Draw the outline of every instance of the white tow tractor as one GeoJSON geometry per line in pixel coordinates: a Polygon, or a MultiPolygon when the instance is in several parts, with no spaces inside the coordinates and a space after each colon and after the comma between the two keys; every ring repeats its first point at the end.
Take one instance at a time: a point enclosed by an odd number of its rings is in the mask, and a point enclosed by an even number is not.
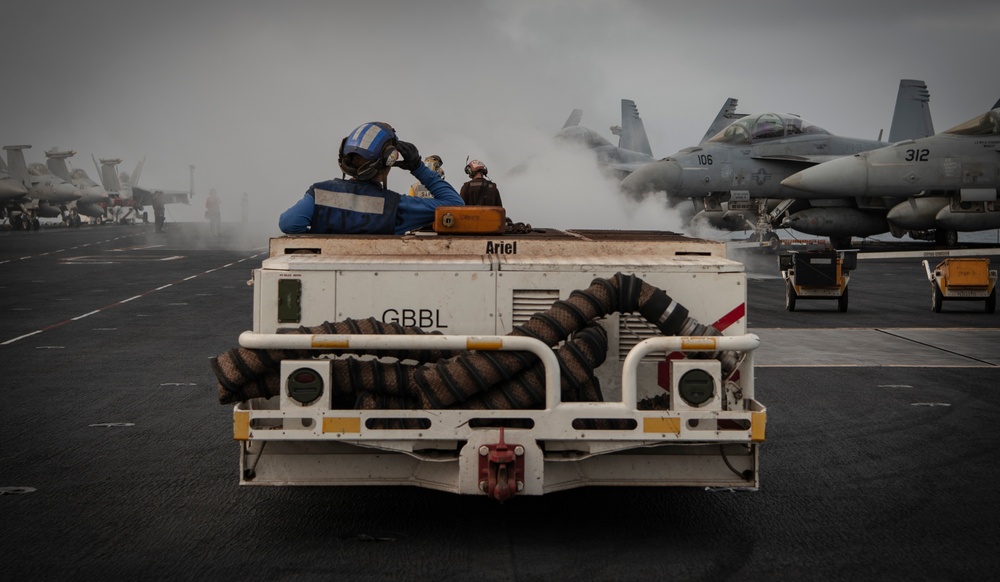
{"type": "Polygon", "coordinates": [[[839,312],[847,312],[849,299],[848,286],[850,274],[857,266],[857,250],[842,250],[838,251],[823,250],[819,251],[790,252],[779,255],[779,268],[785,282],[786,294],[786,310],[795,311],[798,300],[807,300],[836,299],[839,312]]]}
{"type": "Polygon", "coordinates": [[[756,489],[759,485],[759,449],[765,438],[766,408],[755,398],[753,352],[760,340],[746,330],[746,280],[743,265],[725,258],[725,244],[660,232],[533,229],[525,234],[448,236],[429,232],[395,236],[286,236],[270,240],[270,256],[253,272],[254,328],[240,335],[240,347],[214,360],[222,402],[234,402],[234,437],[238,442],[241,485],[409,485],[503,500],[515,495],[537,495],[584,486],[688,486],[756,489]],[[585,352],[601,363],[583,376],[571,371],[585,352]],[[451,354],[431,361],[400,359],[399,351],[451,354]],[[565,329],[567,338],[556,343],[533,329],[565,329]],[[222,376],[223,360],[238,381],[222,376]],[[497,402],[522,402],[520,408],[499,406],[497,402]],[[364,334],[359,322],[380,332],[364,334]]]}
{"type": "Polygon", "coordinates": [[[952,257],[942,261],[932,271],[927,260],[922,261],[932,288],[932,300],[931,307],[934,312],[941,313],[943,301],[970,301],[985,300],[985,313],[994,313],[996,308],[996,287],[998,271],[989,269],[990,263],[989,258],[960,258],[952,257]]]}

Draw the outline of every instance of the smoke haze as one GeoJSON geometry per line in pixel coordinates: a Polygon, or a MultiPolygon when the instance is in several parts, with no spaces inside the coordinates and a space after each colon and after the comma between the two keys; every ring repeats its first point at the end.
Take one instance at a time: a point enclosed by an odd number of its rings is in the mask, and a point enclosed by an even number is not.
{"type": "MultiPolygon", "coordinates": [[[[213,187],[221,194],[224,221],[239,220],[239,196],[249,193],[252,221],[274,226],[278,214],[297,200],[311,183],[337,176],[336,151],[342,137],[363,121],[385,120],[424,154],[441,155],[448,180],[459,189],[467,155],[485,161],[498,184],[512,219],[537,226],[681,230],[679,218],[652,199],[638,205],[622,203],[612,182],[587,163],[584,153],[555,151],[550,141],[573,108],[584,109],[582,124],[613,140],[607,128],[619,123],[621,98],[635,99],[657,158],[697,143],[727,97],[739,97],[741,112],[772,110],[795,113],[837,134],[873,138],[889,126],[900,78],[927,81],[935,127],[939,132],[986,110],[1000,97],[1000,78],[995,73],[995,32],[1000,29],[1000,4],[976,1],[887,3],[848,1],[818,5],[782,0],[751,0],[737,4],[714,0],[680,5],[650,0],[383,1],[195,2],[184,0],[158,3],[100,0],[92,2],[49,2],[44,14],[31,2],[4,6],[3,49],[7,86],[0,94],[2,145],[31,144],[27,162],[44,161],[44,151],[56,145],[80,152],[69,162],[97,179],[90,157],[121,157],[127,172],[146,155],[141,187],[187,190],[189,164],[195,165],[196,196],[189,208],[170,207],[173,220],[203,220],[205,195],[213,187]],[[532,156],[537,163],[525,174],[508,177],[508,171],[532,156]]],[[[390,175],[390,188],[405,192],[413,178],[397,169],[390,175]]]]}

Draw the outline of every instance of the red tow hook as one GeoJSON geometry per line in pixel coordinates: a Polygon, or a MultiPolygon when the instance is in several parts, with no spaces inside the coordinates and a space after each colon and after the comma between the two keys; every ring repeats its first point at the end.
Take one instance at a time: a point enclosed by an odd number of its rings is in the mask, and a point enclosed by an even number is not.
{"type": "Polygon", "coordinates": [[[504,428],[500,427],[499,442],[492,445],[484,445],[480,447],[479,475],[480,479],[479,484],[480,489],[491,497],[501,502],[508,499],[524,489],[524,448],[519,445],[508,445],[504,439],[504,428]]]}

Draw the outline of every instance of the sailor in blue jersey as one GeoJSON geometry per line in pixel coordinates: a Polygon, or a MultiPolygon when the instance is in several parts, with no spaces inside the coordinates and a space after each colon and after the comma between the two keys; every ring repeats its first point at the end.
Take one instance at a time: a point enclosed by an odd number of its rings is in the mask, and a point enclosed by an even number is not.
{"type": "Polygon", "coordinates": [[[352,179],[335,179],[313,184],[299,201],[279,217],[279,229],[287,234],[401,234],[433,224],[436,206],[463,206],[462,199],[450,184],[422,163],[418,150],[413,144],[399,140],[390,125],[379,122],[361,124],[342,141],[339,153],[339,165],[344,174],[352,179]],[[402,195],[387,189],[387,176],[393,165],[408,170],[429,190],[433,198],[421,198],[402,195]]]}

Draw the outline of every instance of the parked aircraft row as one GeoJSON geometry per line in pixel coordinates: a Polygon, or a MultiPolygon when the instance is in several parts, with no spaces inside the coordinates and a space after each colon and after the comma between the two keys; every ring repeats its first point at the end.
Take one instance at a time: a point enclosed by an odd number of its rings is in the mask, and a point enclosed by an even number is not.
{"type": "MultiPolygon", "coordinates": [[[[119,159],[102,159],[100,166],[93,159],[102,183],[95,183],[82,168],[71,169],[67,160],[75,155],[75,150],[61,151],[56,147],[45,152],[48,163],[26,163],[23,151],[31,145],[4,146],[7,156],[6,164],[0,157],[0,217],[5,219],[16,229],[38,229],[40,218],[59,218],[71,225],[79,225],[81,216],[88,216],[96,222],[122,222],[134,220],[141,215],[143,208],[151,202],[154,190],[141,188],[137,184],[143,161],[138,163],[131,177],[127,173],[118,171],[119,159]]],[[[166,203],[188,203],[194,191],[193,169],[191,165],[191,187],[189,191],[163,190],[166,203]]]]}
{"type": "Polygon", "coordinates": [[[1000,204],[997,200],[1000,170],[1000,101],[991,111],[935,136],[929,109],[929,91],[921,80],[901,80],[888,142],[837,136],[797,115],[779,113],[737,114],[737,99],[728,99],[700,143],[654,162],[634,101],[622,100],[622,128],[611,128],[621,138],[617,149],[590,129],[576,127],[583,112],[576,109],[557,136],[596,149],[601,166],[623,177],[621,187],[623,194],[640,197],[652,192],[665,192],[670,204],[685,211],[689,218],[729,230],[750,230],[777,243],[776,227],[789,227],[808,234],[828,237],[836,248],[849,246],[851,238],[885,233],[955,245],[958,233],[1000,228],[1000,204]],[[637,153],[648,161],[634,162],[637,153]]]}

